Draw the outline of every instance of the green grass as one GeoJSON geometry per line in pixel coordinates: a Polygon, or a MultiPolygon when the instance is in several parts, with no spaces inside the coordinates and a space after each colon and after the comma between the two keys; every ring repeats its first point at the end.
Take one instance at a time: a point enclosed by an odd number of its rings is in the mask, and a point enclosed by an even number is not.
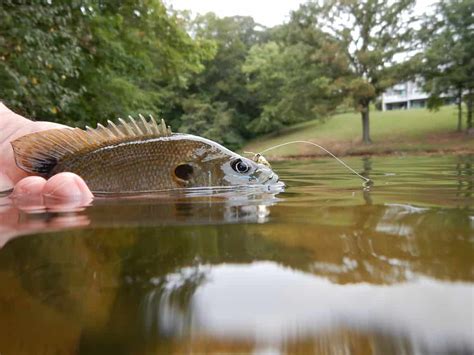
{"type": "MultiPolygon", "coordinates": [[[[437,112],[431,112],[426,109],[398,110],[382,112],[378,111],[372,111],[370,116],[371,136],[374,144],[368,146],[361,144],[361,119],[359,113],[348,113],[336,115],[324,121],[316,120],[307,122],[290,127],[277,133],[261,137],[248,143],[243,150],[257,152],[271,146],[294,140],[309,140],[323,145],[341,155],[360,154],[374,154],[400,152],[415,152],[445,150],[468,150],[473,149],[472,139],[463,134],[454,134],[457,122],[457,112],[455,106],[444,106],[437,112]]],[[[320,151],[307,145],[294,144],[280,148],[266,154],[273,157],[282,156],[319,155],[320,151]]]]}

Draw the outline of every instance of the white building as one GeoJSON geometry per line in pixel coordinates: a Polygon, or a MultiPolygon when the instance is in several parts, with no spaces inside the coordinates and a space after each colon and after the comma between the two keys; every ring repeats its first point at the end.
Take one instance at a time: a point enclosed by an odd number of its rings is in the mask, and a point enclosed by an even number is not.
{"type": "Polygon", "coordinates": [[[398,84],[388,89],[382,96],[382,110],[384,111],[388,110],[418,108],[425,107],[428,99],[429,95],[423,91],[420,84],[415,81],[410,81],[398,84]]]}

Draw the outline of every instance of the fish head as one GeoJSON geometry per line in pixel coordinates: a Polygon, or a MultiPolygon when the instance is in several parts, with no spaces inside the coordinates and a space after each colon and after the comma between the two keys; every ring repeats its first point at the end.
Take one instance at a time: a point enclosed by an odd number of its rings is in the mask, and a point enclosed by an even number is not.
{"type": "Polygon", "coordinates": [[[227,185],[271,185],[279,183],[279,176],[269,167],[263,164],[255,162],[247,158],[235,154],[235,155],[229,157],[221,166],[223,173],[223,179],[227,185]]]}
{"type": "Polygon", "coordinates": [[[192,155],[188,157],[188,162],[177,167],[174,172],[179,177],[187,180],[186,187],[206,187],[258,185],[272,185],[285,186],[279,179],[278,175],[273,171],[269,165],[254,161],[233,152],[215,142],[198,137],[194,138],[203,144],[199,148],[194,150],[192,155]]]}

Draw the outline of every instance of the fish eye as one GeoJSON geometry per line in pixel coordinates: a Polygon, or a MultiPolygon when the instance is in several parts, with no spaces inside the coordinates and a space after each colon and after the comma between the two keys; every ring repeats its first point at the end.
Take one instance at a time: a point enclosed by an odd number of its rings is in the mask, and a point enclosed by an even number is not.
{"type": "Polygon", "coordinates": [[[177,166],[174,171],[176,177],[182,180],[187,181],[191,179],[193,172],[193,168],[191,165],[187,164],[181,164],[177,166]]]}
{"type": "Polygon", "coordinates": [[[250,165],[245,162],[241,159],[235,159],[231,164],[232,169],[237,172],[241,174],[243,174],[247,173],[250,169],[250,165]]]}

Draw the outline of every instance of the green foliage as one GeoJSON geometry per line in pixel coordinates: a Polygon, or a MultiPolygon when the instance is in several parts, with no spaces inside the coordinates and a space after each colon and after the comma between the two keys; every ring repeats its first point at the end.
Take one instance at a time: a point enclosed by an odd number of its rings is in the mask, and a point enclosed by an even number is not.
{"type": "Polygon", "coordinates": [[[300,20],[299,13],[295,14],[289,24],[280,27],[273,33],[274,41],[252,47],[242,70],[248,75],[248,87],[261,108],[261,114],[249,123],[249,129],[259,133],[272,131],[280,129],[284,126],[307,120],[324,117],[335,110],[342,100],[344,96],[345,77],[348,73],[348,62],[340,55],[341,49],[338,44],[319,29],[300,20]]]}
{"type": "MultiPolygon", "coordinates": [[[[431,93],[430,102],[430,108],[437,109],[443,103],[442,94],[454,93],[460,102],[464,95],[468,109],[468,129],[472,124],[472,96],[474,89],[474,8],[474,3],[470,0],[453,0],[437,3],[435,14],[425,17],[423,29],[419,33],[420,41],[426,46],[422,56],[419,70],[425,81],[425,90],[431,93]]],[[[461,111],[458,116],[461,118],[461,111]]],[[[461,110],[461,104],[458,109],[461,110]]]]}
{"type": "Polygon", "coordinates": [[[22,113],[36,117],[43,117],[55,120],[65,110],[81,95],[81,88],[77,89],[73,83],[78,80],[81,68],[85,59],[81,50],[82,20],[79,7],[66,1],[55,1],[54,6],[42,1],[30,2],[20,5],[13,1],[1,1],[0,11],[0,98],[22,113]]]}
{"type": "Polygon", "coordinates": [[[236,114],[234,110],[228,108],[226,103],[222,102],[218,102],[210,103],[190,98],[185,101],[183,106],[185,113],[181,118],[182,124],[180,127],[180,132],[201,135],[212,140],[224,142],[230,149],[240,147],[243,142],[237,131],[229,128],[232,127],[236,114]]]}
{"type": "Polygon", "coordinates": [[[352,95],[355,107],[362,113],[363,121],[363,142],[370,143],[368,108],[371,102],[388,88],[398,81],[404,80],[400,74],[403,65],[396,61],[397,54],[404,53],[412,49],[412,42],[414,31],[412,24],[415,20],[410,13],[416,0],[403,0],[390,2],[386,0],[330,0],[322,3],[318,2],[309,2],[301,6],[299,10],[293,15],[300,23],[319,28],[339,44],[348,62],[351,73],[347,87],[352,95]]]}
{"type": "Polygon", "coordinates": [[[212,13],[190,18],[188,13],[166,9],[161,0],[123,0],[105,1],[83,0],[20,1],[6,0],[0,3],[0,99],[24,115],[75,125],[91,125],[121,116],[152,113],[164,117],[175,130],[206,136],[233,148],[241,146],[246,140],[266,132],[275,132],[302,121],[325,118],[335,112],[345,112],[350,105],[363,113],[364,141],[370,141],[368,126],[370,104],[388,87],[421,71],[432,94],[430,105],[438,105],[442,93],[453,89],[462,94],[472,115],[474,69],[473,7],[471,0],[453,0],[439,3],[435,16],[426,19],[419,34],[427,52],[402,63],[396,60],[398,55],[413,49],[414,20],[410,13],[415,0],[347,0],[309,1],[293,12],[287,24],[268,29],[259,25],[250,17],[239,16],[220,18],[212,13]]]}
{"type": "Polygon", "coordinates": [[[284,85],[286,76],[280,69],[283,67],[281,50],[280,46],[274,42],[270,42],[265,44],[253,46],[250,51],[245,63],[242,68],[243,72],[248,75],[249,78],[247,87],[261,107],[262,111],[260,115],[249,123],[248,129],[257,133],[266,133],[281,128],[284,119],[282,114],[280,118],[277,106],[280,88],[284,85]]]}
{"type": "Polygon", "coordinates": [[[208,43],[193,40],[179,23],[177,15],[169,14],[160,0],[99,2],[91,1],[58,1],[46,2],[38,0],[31,5],[17,5],[4,1],[0,7],[1,36],[0,41],[0,78],[2,82],[0,97],[13,107],[31,116],[73,124],[91,124],[120,116],[142,112],[172,112],[176,103],[168,98],[186,89],[192,75],[204,69],[202,62],[213,56],[212,47],[208,43]]]}
{"type": "Polygon", "coordinates": [[[254,134],[247,130],[247,122],[253,118],[258,110],[255,104],[255,100],[247,88],[247,81],[242,69],[249,50],[252,45],[261,41],[263,32],[259,31],[259,25],[254,22],[252,18],[237,16],[233,17],[219,18],[212,12],[198,17],[191,22],[190,30],[198,40],[211,41],[215,44],[215,56],[210,60],[204,62],[205,70],[194,76],[190,83],[182,109],[184,113],[181,119],[180,129],[212,137],[220,142],[233,147],[240,145],[244,138],[254,134]],[[206,127],[202,130],[192,129],[188,120],[192,121],[199,127],[206,127]],[[215,116],[212,120],[211,113],[215,116]],[[225,122],[220,122],[221,118],[225,122]]]}

